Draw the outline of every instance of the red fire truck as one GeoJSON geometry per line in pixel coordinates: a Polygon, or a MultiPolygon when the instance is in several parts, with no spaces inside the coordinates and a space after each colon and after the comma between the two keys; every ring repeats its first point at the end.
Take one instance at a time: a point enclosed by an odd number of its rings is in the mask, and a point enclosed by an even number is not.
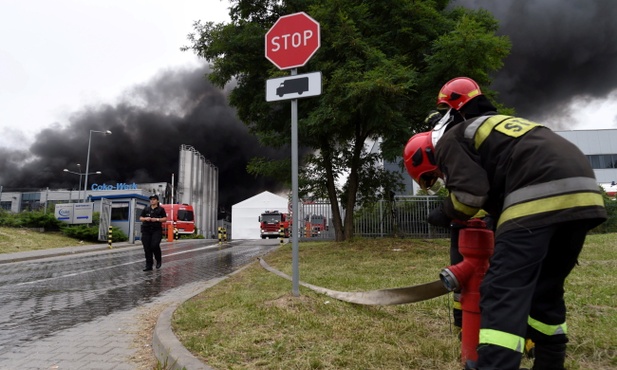
{"type": "Polygon", "coordinates": [[[311,214],[305,217],[305,237],[315,237],[319,236],[324,231],[328,230],[327,219],[322,215],[317,215],[311,214]]]}
{"type": "Polygon", "coordinates": [[[175,222],[178,230],[178,234],[193,234],[195,231],[195,225],[194,210],[192,206],[188,204],[161,204],[161,207],[166,211],[167,217],[167,221],[164,227],[165,229],[169,227],[174,227],[173,223],[175,222]]]}
{"type": "Polygon", "coordinates": [[[260,222],[260,235],[262,239],[269,238],[276,238],[280,236],[280,232],[281,226],[283,229],[284,237],[287,238],[290,236],[290,221],[289,215],[275,210],[276,211],[266,211],[262,213],[259,217],[258,221],[260,222]]]}

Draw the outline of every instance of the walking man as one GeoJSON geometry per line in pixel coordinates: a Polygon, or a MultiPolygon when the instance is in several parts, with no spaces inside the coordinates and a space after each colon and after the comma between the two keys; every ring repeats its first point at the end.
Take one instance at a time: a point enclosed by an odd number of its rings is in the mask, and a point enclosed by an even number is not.
{"type": "Polygon", "coordinates": [[[146,264],[143,271],[150,271],[153,269],[154,259],[156,259],[156,269],[160,268],[162,263],[162,255],[160,245],[162,238],[162,224],[166,222],[167,218],[165,210],[159,205],[159,199],[158,195],[151,195],[149,198],[150,202],[150,206],[146,207],[141,213],[140,220],[142,222],[141,229],[141,238],[145,254],[146,264]]]}

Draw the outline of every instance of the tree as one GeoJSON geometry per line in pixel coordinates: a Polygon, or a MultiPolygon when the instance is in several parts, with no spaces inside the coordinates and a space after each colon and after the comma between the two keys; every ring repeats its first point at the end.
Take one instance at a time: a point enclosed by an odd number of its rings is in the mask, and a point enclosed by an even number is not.
{"type": "MultiPolygon", "coordinates": [[[[424,115],[433,107],[439,87],[453,76],[466,75],[475,79],[485,87],[490,83],[490,72],[497,70],[508,53],[510,44],[507,38],[496,36],[497,23],[489,13],[458,8],[447,10],[447,0],[356,1],[350,0],[234,0],[230,9],[231,23],[195,23],[195,33],[189,36],[189,48],[212,63],[211,81],[222,88],[235,78],[237,84],[230,94],[229,103],[237,109],[238,116],[263,143],[272,146],[286,145],[290,139],[290,115],[289,102],[265,103],[265,85],[266,79],[289,75],[276,69],[264,56],[264,35],[280,16],[304,10],[321,24],[321,48],[299,72],[322,71],[323,94],[319,96],[298,101],[299,144],[305,149],[302,161],[302,192],[326,197],[331,201],[336,241],[346,240],[353,236],[353,210],[359,204],[396,190],[401,181],[375,165],[382,159],[392,160],[399,157],[409,135],[429,128],[423,126],[424,115]],[[366,144],[378,142],[380,147],[376,154],[366,144]],[[336,183],[346,174],[345,184],[339,187],[336,183]],[[343,219],[339,200],[346,211],[343,219]]],[[[269,164],[257,158],[248,168],[255,174],[272,174],[279,164],[269,164]]]]}

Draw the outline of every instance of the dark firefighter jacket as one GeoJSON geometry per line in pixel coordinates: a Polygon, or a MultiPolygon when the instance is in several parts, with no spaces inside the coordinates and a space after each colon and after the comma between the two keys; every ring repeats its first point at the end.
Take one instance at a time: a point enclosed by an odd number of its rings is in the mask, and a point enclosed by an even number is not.
{"type": "Polygon", "coordinates": [[[445,185],[450,190],[450,198],[445,201],[444,210],[452,218],[465,220],[471,217],[480,209],[484,209],[497,219],[497,234],[516,228],[535,228],[569,220],[597,219],[597,225],[607,218],[601,193],[588,159],[576,146],[544,126],[522,118],[500,115],[485,115],[459,123],[444,133],[435,148],[435,156],[438,166],[444,174],[445,185]]]}

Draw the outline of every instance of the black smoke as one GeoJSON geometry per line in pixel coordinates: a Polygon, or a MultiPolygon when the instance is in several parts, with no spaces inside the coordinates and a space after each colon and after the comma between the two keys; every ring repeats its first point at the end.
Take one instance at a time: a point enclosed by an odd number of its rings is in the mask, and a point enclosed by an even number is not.
{"type": "Polygon", "coordinates": [[[511,55],[505,60],[504,68],[496,74],[492,88],[500,93],[499,100],[507,106],[515,108],[519,115],[535,119],[546,119],[564,116],[559,126],[568,127],[568,108],[572,102],[584,103],[588,99],[604,99],[617,89],[617,7],[613,0],[550,0],[532,1],[510,0],[455,0],[452,4],[474,9],[482,8],[491,12],[500,22],[499,34],[508,36],[512,43],[511,55]]]}
{"type": "Polygon", "coordinates": [[[118,104],[88,107],[72,115],[67,126],[52,125],[38,133],[28,151],[0,148],[0,182],[5,190],[66,189],[78,189],[79,176],[63,172],[64,168],[77,172],[85,172],[86,160],[90,130],[112,131],[112,136],[92,133],[89,172],[101,171],[102,175],[91,175],[88,182],[128,183],[171,182],[172,173],[178,178],[179,146],[183,144],[192,146],[217,168],[219,173],[219,204],[229,210],[231,205],[265,190],[275,192],[281,189],[281,185],[267,179],[254,177],[246,172],[246,165],[250,159],[257,156],[275,159],[290,158],[290,149],[275,150],[261,146],[229,106],[224,92],[210,84],[205,77],[208,70],[206,66],[191,70],[171,70],[162,72],[149,83],[132,88],[118,104]],[[77,162],[81,165],[81,171],[76,167],[77,162]]]}

